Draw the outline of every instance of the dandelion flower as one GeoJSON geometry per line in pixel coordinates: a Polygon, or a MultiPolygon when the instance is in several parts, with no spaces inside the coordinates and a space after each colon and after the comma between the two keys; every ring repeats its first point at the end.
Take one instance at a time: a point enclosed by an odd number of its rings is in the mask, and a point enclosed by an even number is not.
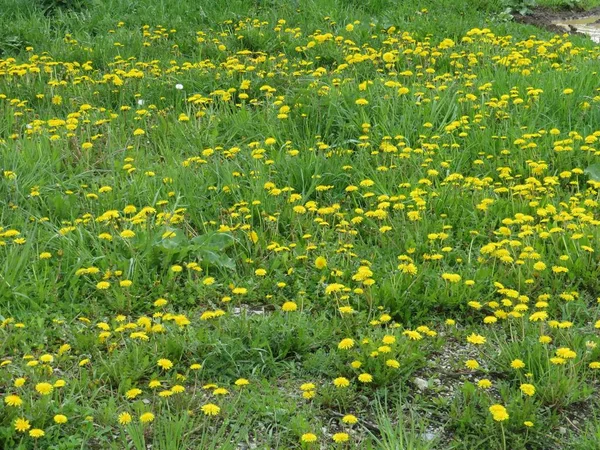
{"type": "Polygon", "coordinates": [[[34,438],[35,439],[43,437],[45,434],[45,432],[43,430],[36,428],[35,429],[31,429],[29,432],[30,437],[34,438]]]}
{"type": "Polygon", "coordinates": [[[164,358],[158,360],[157,365],[164,370],[168,370],[172,368],[173,367],[173,363],[168,359],[164,359],[164,358]]]}
{"type": "Polygon", "coordinates": [[[400,367],[400,363],[397,360],[389,359],[387,360],[386,361],[386,366],[396,369],[400,367]]]}
{"type": "Polygon", "coordinates": [[[54,357],[53,356],[49,354],[46,354],[39,357],[40,361],[44,363],[50,363],[54,361],[54,357]]]}
{"type": "Polygon", "coordinates": [[[521,384],[520,389],[523,393],[529,396],[533,396],[535,393],[535,389],[534,385],[530,384],[521,384]]]}
{"type": "Polygon", "coordinates": [[[204,414],[208,416],[215,416],[219,414],[221,410],[221,408],[214,404],[210,403],[202,406],[201,409],[204,414]]]}
{"type": "Polygon", "coordinates": [[[351,414],[346,414],[348,415],[343,416],[342,421],[343,423],[348,424],[355,424],[358,422],[358,418],[355,416],[351,414]]]}
{"type": "Polygon", "coordinates": [[[382,338],[382,342],[387,345],[390,345],[396,342],[396,337],[391,335],[386,335],[382,338]]]}
{"type": "Polygon", "coordinates": [[[339,377],[334,379],[333,383],[336,387],[341,388],[345,388],[349,386],[350,384],[349,380],[347,378],[343,377],[339,377]]]}
{"type": "Polygon", "coordinates": [[[17,395],[9,395],[4,398],[5,404],[6,404],[11,407],[18,407],[22,405],[23,404],[23,400],[17,395]]]}
{"type": "Polygon", "coordinates": [[[405,330],[403,333],[403,335],[407,336],[410,340],[420,340],[424,337],[417,331],[411,330],[405,330]]]}
{"type": "Polygon", "coordinates": [[[461,276],[458,274],[447,273],[443,273],[442,276],[443,279],[451,283],[456,283],[460,281],[461,280],[461,276]]]}
{"type": "Polygon", "coordinates": [[[314,263],[316,268],[320,270],[326,268],[327,266],[327,261],[324,257],[320,256],[316,258],[314,263]]]}
{"type": "Polygon", "coordinates": [[[349,435],[346,433],[340,432],[342,433],[335,433],[332,437],[333,441],[337,443],[347,442],[349,439],[349,435]]]}
{"type": "Polygon", "coordinates": [[[371,383],[373,380],[373,376],[367,373],[363,373],[358,376],[358,380],[363,383],[371,383]]]}
{"type": "Polygon", "coordinates": [[[15,421],[14,426],[16,431],[23,433],[30,429],[31,427],[30,422],[27,420],[23,418],[17,418],[15,421]]]}
{"type": "Polygon", "coordinates": [[[285,312],[291,312],[296,311],[298,306],[297,305],[296,303],[291,301],[286,301],[282,306],[282,310],[285,312]]]}
{"type": "Polygon", "coordinates": [[[520,359],[516,359],[511,362],[511,367],[514,369],[520,369],[525,367],[525,363],[521,360],[520,359]]]}
{"type": "Polygon", "coordinates": [[[571,348],[561,347],[563,348],[558,348],[556,351],[556,356],[567,359],[573,359],[577,356],[576,352],[570,349],[571,348]]]}
{"type": "Polygon", "coordinates": [[[160,298],[155,301],[154,301],[153,305],[156,307],[162,307],[168,304],[168,302],[167,300],[163,298],[160,298]]]}
{"type": "Polygon", "coordinates": [[[492,415],[494,420],[497,421],[503,421],[508,419],[509,418],[509,414],[508,414],[506,409],[503,405],[495,404],[491,406],[490,405],[489,410],[492,415]]]}
{"type": "Polygon", "coordinates": [[[119,424],[124,425],[130,424],[132,420],[132,416],[127,412],[122,412],[124,413],[119,414],[118,419],[119,424]]]}
{"type": "Polygon", "coordinates": [[[354,344],[354,340],[350,338],[346,338],[339,342],[338,347],[338,348],[343,350],[347,350],[353,347],[355,343],[354,344]]]}
{"type": "Polygon", "coordinates": [[[315,434],[311,433],[304,433],[301,437],[301,441],[305,443],[312,443],[317,441],[317,437],[315,434]]]}
{"type": "Polygon", "coordinates": [[[488,379],[484,379],[486,378],[482,379],[478,382],[478,387],[482,388],[483,389],[488,389],[492,386],[492,382],[488,379]]]}
{"type": "Polygon", "coordinates": [[[53,385],[49,383],[45,382],[40,383],[36,384],[35,389],[39,394],[44,395],[49,395],[53,390],[53,385]]]}
{"type": "Polygon", "coordinates": [[[217,388],[213,390],[213,395],[225,395],[230,394],[228,393],[230,392],[223,388],[217,388]]]}
{"type": "Polygon", "coordinates": [[[154,414],[149,412],[142,414],[139,419],[140,419],[140,422],[144,423],[148,423],[152,422],[155,418],[154,414]]]}
{"type": "Polygon", "coordinates": [[[316,394],[316,391],[304,391],[302,394],[303,398],[308,400],[314,398],[316,394]]]}
{"type": "Polygon", "coordinates": [[[148,385],[151,389],[154,389],[162,386],[161,382],[158,380],[151,380],[148,385]]]}
{"type": "Polygon", "coordinates": [[[465,362],[465,366],[470,369],[474,370],[479,368],[480,367],[478,362],[476,360],[470,359],[465,362]]]}
{"type": "Polygon", "coordinates": [[[54,422],[58,424],[63,424],[67,422],[68,420],[67,416],[60,414],[58,414],[53,417],[54,422]]]}
{"type": "Polygon", "coordinates": [[[473,333],[467,337],[467,341],[472,344],[476,345],[480,345],[485,343],[487,339],[483,336],[473,333]]]}
{"type": "Polygon", "coordinates": [[[126,390],[125,396],[129,399],[133,399],[135,398],[142,393],[142,390],[138,388],[134,388],[127,391],[126,390]]]}

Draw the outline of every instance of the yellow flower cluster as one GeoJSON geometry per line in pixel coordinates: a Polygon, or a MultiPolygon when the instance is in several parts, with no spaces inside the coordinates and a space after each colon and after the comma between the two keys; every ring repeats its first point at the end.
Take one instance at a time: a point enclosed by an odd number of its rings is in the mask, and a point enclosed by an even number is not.
{"type": "MultiPolygon", "coordinates": [[[[597,300],[591,297],[597,286],[600,191],[600,90],[584,70],[596,67],[600,49],[576,46],[567,36],[519,39],[480,27],[452,37],[430,36],[358,21],[340,24],[327,17],[321,27],[296,27],[283,20],[231,19],[184,36],[164,27],[141,26],[133,52],[119,41],[124,23],[105,33],[112,58],[67,34],[68,57],[35,50],[0,59],[0,151],[2,155],[0,241],[2,260],[0,390],[3,394],[0,446],[33,439],[59,439],[77,433],[129,434],[118,446],[159,435],[164,423],[208,431],[243,420],[241,410],[281,420],[270,397],[311,416],[311,421],[284,418],[294,436],[282,445],[363,445],[358,409],[372,408],[381,392],[404,386],[431,371],[465,386],[452,390],[452,414],[477,415],[477,428],[498,422],[529,439],[528,428],[547,418],[550,408],[587,400],[584,387],[599,371],[597,300]],[[335,410],[341,424],[326,416],[335,410]]],[[[436,383],[428,379],[417,388],[428,390],[436,383]]]]}

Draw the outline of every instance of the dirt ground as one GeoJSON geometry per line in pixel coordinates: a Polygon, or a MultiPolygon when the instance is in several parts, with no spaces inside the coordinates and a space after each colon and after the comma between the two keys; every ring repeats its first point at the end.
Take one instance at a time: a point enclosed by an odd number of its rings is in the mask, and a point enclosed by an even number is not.
{"type": "MultiPolygon", "coordinates": [[[[559,22],[576,19],[584,18],[592,16],[599,16],[599,20],[593,23],[600,23],[600,7],[585,11],[571,10],[558,11],[547,8],[537,8],[530,14],[525,16],[519,15],[515,15],[514,18],[517,22],[533,25],[550,31],[562,34],[566,32],[566,29],[555,24],[555,22],[559,22]]],[[[571,27],[570,33],[583,35],[584,34],[579,32],[573,27],[571,27]]]]}

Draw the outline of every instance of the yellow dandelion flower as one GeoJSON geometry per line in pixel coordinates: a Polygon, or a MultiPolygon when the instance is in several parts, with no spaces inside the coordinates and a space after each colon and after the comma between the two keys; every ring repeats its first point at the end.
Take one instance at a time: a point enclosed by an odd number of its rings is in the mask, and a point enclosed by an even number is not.
{"type": "Polygon", "coordinates": [[[317,437],[315,434],[311,433],[304,433],[301,437],[301,441],[305,443],[312,443],[317,441],[317,437]]]}
{"type": "Polygon", "coordinates": [[[320,270],[326,268],[327,266],[327,262],[326,258],[320,256],[316,258],[314,263],[316,268],[320,270]]]}
{"type": "Polygon", "coordinates": [[[292,301],[286,301],[282,306],[282,310],[285,312],[292,312],[296,311],[298,307],[296,303],[292,301]]]}
{"type": "Polygon", "coordinates": [[[333,441],[337,443],[347,442],[349,439],[349,435],[346,433],[341,432],[339,433],[335,433],[332,437],[333,441]]]}
{"type": "Polygon", "coordinates": [[[358,376],[358,380],[363,383],[371,383],[373,380],[373,376],[367,373],[363,373],[358,376]]]}
{"type": "Polygon", "coordinates": [[[521,360],[520,359],[516,359],[511,362],[511,367],[514,369],[520,369],[525,367],[525,363],[521,360]]]}
{"type": "Polygon", "coordinates": [[[172,368],[173,367],[173,363],[168,359],[163,358],[158,360],[157,365],[164,370],[168,370],[172,368]]]}
{"type": "Polygon", "coordinates": [[[53,417],[54,422],[58,424],[63,424],[67,422],[68,420],[67,416],[60,414],[58,414],[53,417]]]}
{"type": "Polygon", "coordinates": [[[141,423],[148,423],[152,422],[155,418],[154,414],[149,412],[142,414],[139,419],[141,423]]]}
{"type": "Polygon", "coordinates": [[[347,378],[343,377],[338,377],[333,380],[333,383],[336,387],[341,388],[345,388],[349,386],[350,385],[350,381],[347,378]]]}
{"type": "Polygon", "coordinates": [[[523,393],[529,396],[533,396],[534,395],[536,390],[535,389],[534,385],[530,384],[521,384],[520,389],[523,393]]]}
{"type": "Polygon", "coordinates": [[[509,414],[508,414],[506,409],[503,405],[495,404],[491,406],[490,405],[489,410],[492,415],[494,420],[497,421],[503,421],[508,419],[509,418],[509,414]]]}
{"type": "Polygon", "coordinates": [[[138,388],[133,388],[127,391],[126,390],[125,396],[129,399],[135,399],[136,397],[142,393],[142,390],[138,388]]]}
{"type": "Polygon", "coordinates": [[[23,404],[23,400],[17,395],[9,395],[4,398],[4,400],[5,404],[11,407],[18,407],[22,405],[23,404]]]}
{"type": "Polygon", "coordinates": [[[29,432],[30,437],[37,439],[42,437],[46,434],[45,433],[42,429],[34,428],[36,429],[31,429],[29,432]]]}
{"type": "Polygon", "coordinates": [[[124,412],[120,414],[119,413],[118,420],[119,424],[124,425],[130,424],[132,420],[132,416],[128,412],[124,412]]]}
{"type": "Polygon", "coordinates": [[[467,342],[468,342],[475,345],[480,345],[485,343],[487,339],[483,336],[473,333],[467,337],[467,342]]]}
{"type": "Polygon", "coordinates": [[[201,409],[204,414],[208,416],[215,416],[219,414],[221,410],[219,406],[218,406],[214,404],[210,403],[202,406],[201,409]]]}
{"type": "Polygon", "coordinates": [[[45,382],[41,382],[41,383],[36,384],[35,389],[40,395],[49,395],[53,390],[53,385],[49,383],[45,382]]]}
{"type": "Polygon", "coordinates": [[[348,415],[343,416],[342,421],[343,423],[348,424],[355,424],[358,422],[358,418],[355,416],[351,414],[346,414],[348,415]]]}
{"type": "Polygon", "coordinates": [[[16,431],[23,433],[30,429],[31,427],[30,423],[27,419],[21,418],[17,418],[15,421],[14,426],[16,431]]]}
{"type": "Polygon", "coordinates": [[[347,350],[353,347],[355,344],[354,340],[350,338],[346,338],[339,342],[338,347],[338,348],[343,350],[347,350]]]}

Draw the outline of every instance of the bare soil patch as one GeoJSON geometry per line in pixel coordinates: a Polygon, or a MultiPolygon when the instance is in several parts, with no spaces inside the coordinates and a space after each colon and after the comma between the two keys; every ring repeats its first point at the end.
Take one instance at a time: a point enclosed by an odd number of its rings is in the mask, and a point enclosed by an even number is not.
{"type": "Polygon", "coordinates": [[[600,34],[600,7],[585,11],[577,10],[563,10],[559,11],[542,7],[534,10],[532,14],[526,15],[515,15],[514,18],[517,22],[536,26],[559,34],[566,33],[584,35],[590,36],[589,30],[596,28],[600,34]]]}

